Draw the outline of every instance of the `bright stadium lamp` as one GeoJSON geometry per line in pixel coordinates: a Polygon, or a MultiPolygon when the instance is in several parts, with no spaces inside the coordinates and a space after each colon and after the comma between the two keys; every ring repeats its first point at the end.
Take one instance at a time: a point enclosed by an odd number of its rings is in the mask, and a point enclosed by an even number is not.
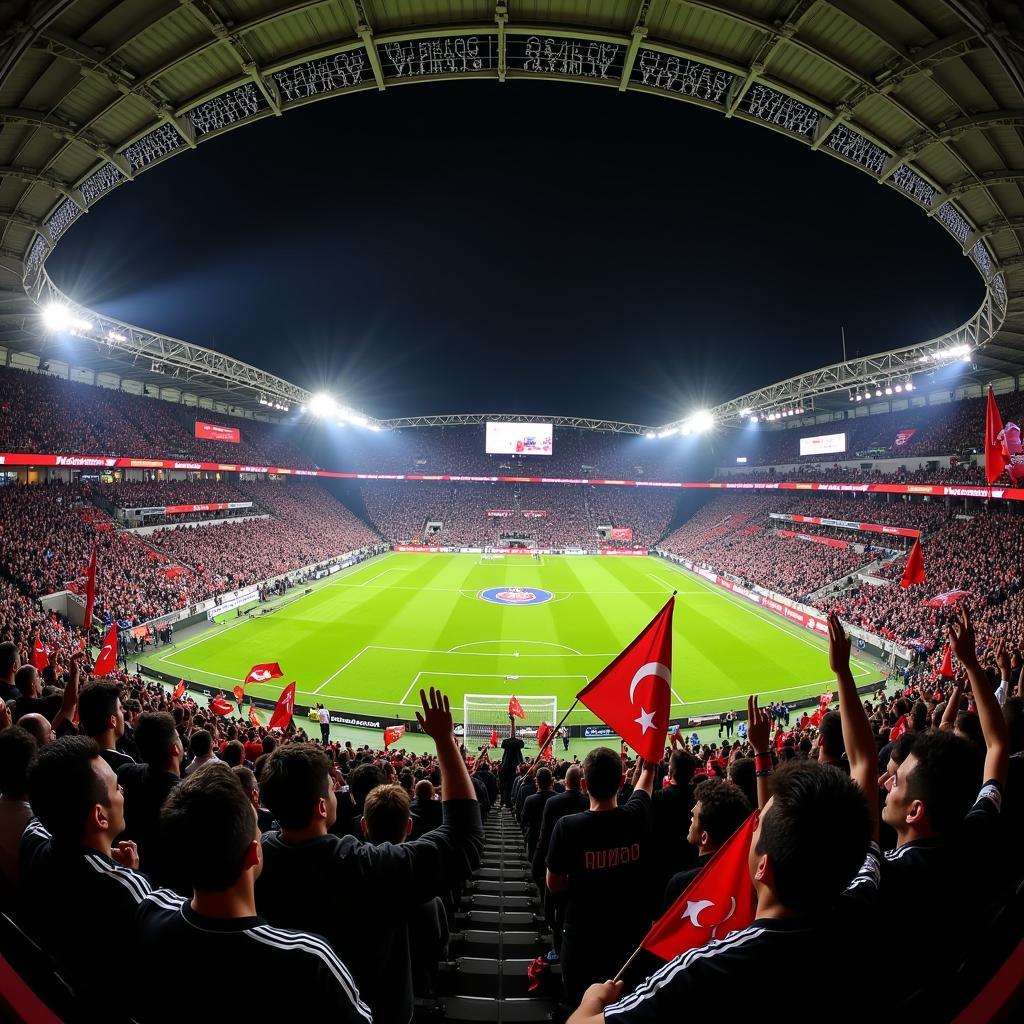
{"type": "Polygon", "coordinates": [[[647,431],[645,435],[646,439],[655,439],[658,435],[653,431],[647,431]]]}
{"type": "Polygon", "coordinates": [[[912,381],[908,380],[905,386],[905,391],[914,391],[914,386],[912,381]]]}
{"type": "Polygon", "coordinates": [[[64,304],[55,302],[49,304],[43,308],[42,313],[43,322],[46,328],[51,331],[88,330],[93,326],[90,322],[77,316],[74,311],[64,304]]]}
{"type": "Polygon", "coordinates": [[[750,425],[755,425],[760,421],[756,415],[751,415],[749,419],[750,425]]]}
{"type": "Polygon", "coordinates": [[[328,416],[335,410],[336,406],[335,398],[326,392],[320,392],[313,395],[308,405],[309,411],[317,416],[328,416]]]}
{"type": "Polygon", "coordinates": [[[714,418],[712,413],[707,410],[698,410],[690,416],[687,425],[694,433],[701,433],[711,429],[714,425],[714,418]]]}

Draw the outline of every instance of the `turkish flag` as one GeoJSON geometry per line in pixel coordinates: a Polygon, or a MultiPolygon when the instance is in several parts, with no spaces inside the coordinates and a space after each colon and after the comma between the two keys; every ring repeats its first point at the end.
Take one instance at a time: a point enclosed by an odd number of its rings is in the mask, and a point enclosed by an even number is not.
{"type": "Polygon", "coordinates": [[[889,738],[890,742],[897,740],[907,731],[907,716],[904,714],[899,717],[893,726],[890,731],[889,738]]]}
{"type": "Polygon", "coordinates": [[[256,727],[261,727],[262,723],[258,716],[254,706],[250,705],[249,716],[249,720],[252,725],[256,727]]]}
{"type": "Polygon", "coordinates": [[[115,619],[106,636],[99,656],[94,664],[93,675],[97,678],[104,677],[116,668],[117,660],[117,624],[115,619]]]}
{"type": "Polygon", "coordinates": [[[757,812],[753,812],[738,830],[721,846],[708,863],[648,933],[640,946],[664,961],[671,960],[685,951],[702,947],[712,939],[720,939],[752,923],[756,906],[756,897],[748,866],[748,853],[756,825],[757,812]]]}
{"type": "Polygon", "coordinates": [[[508,710],[508,714],[523,719],[526,717],[525,712],[520,702],[517,697],[513,695],[509,701],[508,710]]]}
{"type": "Polygon", "coordinates": [[[657,763],[662,759],[669,722],[671,683],[672,618],[674,606],[674,594],[653,619],[616,659],[576,696],[579,700],[609,726],[645,760],[657,763]]]}
{"type": "Polygon", "coordinates": [[[1003,424],[992,389],[990,386],[988,392],[986,411],[984,449],[986,478],[990,485],[996,482],[1010,463],[1010,459],[1004,451],[1000,438],[1003,431],[1003,424]]]}
{"type": "Polygon", "coordinates": [[[274,678],[280,678],[284,675],[278,663],[266,663],[254,665],[244,679],[244,684],[257,683],[262,683],[274,678]]]}
{"type": "Polygon", "coordinates": [[[86,603],[84,623],[83,629],[88,633],[91,623],[95,601],[96,591],[97,565],[97,548],[94,540],[89,563],[86,569],[86,603]]]}
{"type": "Polygon", "coordinates": [[[903,575],[900,581],[900,587],[905,588],[925,582],[925,571],[920,540],[916,539],[907,560],[903,575]]]}
{"type": "Polygon", "coordinates": [[[291,722],[294,710],[296,683],[293,681],[283,690],[272,714],[268,727],[272,729],[277,728],[286,729],[291,722]]]}
{"type": "Polygon", "coordinates": [[[936,595],[923,603],[926,606],[934,608],[947,607],[954,604],[963,598],[970,595],[971,591],[961,590],[955,590],[936,595]]]}
{"type": "Polygon", "coordinates": [[[233,693],[238,703],[241,704],[244,699],[244,687],[237,683],[233,689],[233,693]]]}
{"type": "Polygon", "coordinates": [[[33,649],[31,661],[33,666],[40,672],[45,669],[49,662],[48,653],[46,649],[40,641],[38,634],[33,637],[33,649]]]}
{"type": "Polygon", "coordinates": [[[210,708],[216,715],[225,716],[231,714],[235,709],[231,702],[222,697],[217,697],[210,703],[210,708]]]}
{"type": "Polygon", "coordinates": [[[810,716],[808,720],[808,724],[816,728],[820,725],[820,723],[823,713],[819,705],[819,709],[810,716]]]}
{"type": "Polygon", "coordinates": [[[490,739],[490,744],[492,748],[496,748],[498,745],[498,733],[495,727],[492,731],[490,739]]]}
{"type": "Polygon", "coordinates": [[[954,675],[952,664],[951,645],[947,644],[944,651],[942,662],[939,672],[940,676],[951,679],[954,675]]]}
{"type": "Polygon", "coordinates": [[[184,695],[186,687],[185,681],[181,679],[172,693],[172,700],[178,700],[184,695]]]}
{"type": "Polygon", "coordinates": [[[396,742],[404,735],[405,729],[405,725],[389,726],[384,731],[384,745],[386,749],[391,744],[396,742]]]}

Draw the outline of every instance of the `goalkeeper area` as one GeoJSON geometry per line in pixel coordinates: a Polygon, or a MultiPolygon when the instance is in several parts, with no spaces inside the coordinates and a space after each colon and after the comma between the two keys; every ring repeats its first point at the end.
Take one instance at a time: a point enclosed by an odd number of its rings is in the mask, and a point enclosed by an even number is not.
{"type": "MultiPolygon", "coordinates": [[[[825,639],[713,586],[704,579],[656,557],[516,556],[482,558],[479,554],[390,553],[323,579],[309,592],[296,588],[274,603],[250,606],[249,614],[226,613],[222,621],[181,632],[172,646],[159,647],[138,661],[165,674],[222,688],[227,695],[255,663],[280,662],[285,678],[247,687],[247,693],[274,701],[287,681],[297,681],[297,704],[320,703],[351,716],[415,718],[419,688],[440,687],[448,694],[457,722],[470,706],[474,737],[493,724],[507,727],[507,697],[515,694],[530,713],[522,724],[529,729],[568,709],[578,691],[620,653],[677,590],[673,644],[672,718],[695,718],[745,708],[747,694],[757,691],[763,703],[813,697],[834,688],[825,639]]],[[[865,659],[854,659],[852,668],[859,686],[883,678],[884,673],[865,659]]],[[[581,704],[566,724],[593,724],[597,719],[581,704]]]]}

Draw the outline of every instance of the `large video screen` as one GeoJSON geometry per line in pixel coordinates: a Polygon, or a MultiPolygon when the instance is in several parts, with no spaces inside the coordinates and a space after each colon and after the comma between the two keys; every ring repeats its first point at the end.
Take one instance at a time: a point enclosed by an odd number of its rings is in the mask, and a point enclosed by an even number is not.
{"type": "Polygon", "coordinates": [[[488,421],[486,425],[486,454],[552,455],[553,442],[553,423],[516,423],[488,421]]]}
{"type": "Polygon", "coordinates": [[[195,438],[205,439],[235,443],[240,443],[240,430],[236,428],[231,428],[196,420],[195,425],[195,438]]]}
{"type": "Polygon", "coordinates": [[[842,433],[832,434],[800,438],[800,456],[833,453],[841,453],[846,451],[846,434],[842,433]]]}

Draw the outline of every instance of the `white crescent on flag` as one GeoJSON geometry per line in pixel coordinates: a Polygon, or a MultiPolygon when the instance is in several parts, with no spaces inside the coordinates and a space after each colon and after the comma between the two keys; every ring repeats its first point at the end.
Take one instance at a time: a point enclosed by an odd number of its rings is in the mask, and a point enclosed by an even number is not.
{"type": "Polygon", "coordinates": [[[639,669],[635,674],[630,685],[629,694],[630,704],[634,703],[634,698],[635,690],[640,681],[647,676],[652,675],[659,677],[665,680],[666,684],[671,688],[671,672],[669,668],[660,662],[652,662],[646,664],[639,669]]]}
{"type": "Polygon", "coordinates": [[[263,681],[271,678],[271,674],[269,670],[258,670],[251,673],[251,677],[253,681],[263,681]]]}

